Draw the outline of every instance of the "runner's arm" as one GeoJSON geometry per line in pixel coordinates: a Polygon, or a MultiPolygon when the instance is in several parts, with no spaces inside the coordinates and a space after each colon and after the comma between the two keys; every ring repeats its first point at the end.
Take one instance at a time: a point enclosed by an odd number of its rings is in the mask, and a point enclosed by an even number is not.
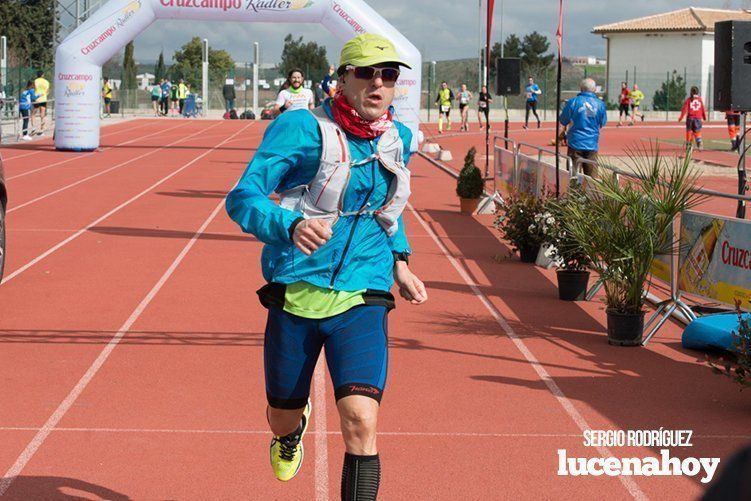
{"type": "Polygon", "coordinates": [[[678,120],[679,122],[683,121],[683,120],[688,112],[689,105],[690,99],[687,99],[684,103],[684,104],[681,110],[680,116],[678,120]]]}
{"type": "MultiPolygon", "coordinates": [[[[401,253],[409,255],[412,253],[406,233],[406,230],[402,214],[398,219],[398,227],[397,231],[393,236],[389,237],[389,244],[392,252],[401,253]]],[[[405,166],[409,163],[411,156],[410,148],[413,136],[411,130],[401,124],[397,124],[403,144],[403,159],[405,166]]]]}
{"type": "Polygon", "coordinates": [[[290,229],[295,222],[302,217],[301,213],[282,208],[268,198],[292,170],[317,159],[320,155],[320,137],[316,141],[317,127],[311,114],[283,114],[269,126],[256,154],[236,186],[227,196],[226,209],[230,217],[246,232],[255,236],[264,243],[275,245],[291,244],[290,229]],[[313,120],[312,124],[305,123],[305,120],[313,120]]]}

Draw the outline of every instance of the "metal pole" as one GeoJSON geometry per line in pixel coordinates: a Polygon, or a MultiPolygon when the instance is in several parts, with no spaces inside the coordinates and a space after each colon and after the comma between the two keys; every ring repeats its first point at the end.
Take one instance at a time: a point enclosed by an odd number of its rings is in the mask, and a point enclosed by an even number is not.
{"type": "Polygon", "coordinates": [[[76,0],[75,3],[75,23],[76,29],[80,24],[81,19],[80,12],[80,0],[76,0]]]}
{"type": "Polygon", "coordinates": [[[258,42],[254,42],[254,53],[253,76],[253,111],[257,118],[259,114],[258,107],[258,95],[259,85],[258,81],[259,77],[260,53],[260,47],[258,42]]]}
{"type": "Polygon", "coordinates": [[[666,121],[669,121],[669,113],[670,105],[669,107],[670,93],[670,74],[668,70],[667,74],[666,87],[666,101],[665,105],[666,113],[666,121]]]}
{"type": "MultiPolygon", "coordinates": [[[[430,104],[432,100],[432,96],[431,94],[432,90],[435,85],[436,73],[436,61],[430,61],[430,70],[429,75],[430,87],[428,95],[428,121],[430,121],[430,104]]],[[[439,112],[440,115],[440,109],[439,112]]]]}
{"type": "Polygon", "coordinates": [[[478,89],[482,86],[483,72],[483,65],[482,61],[483,57],[483,48],[484,44],[482,38],[483,33],[482,22],[482,0],[478,0],[478,46],[480,50],[478,61],[478,89]]]}
{"type": "Polygon", "coordinates": [[[0,39],[0,91],[4,92],[7,82],[7,36],[1,36],[0,39]]]}
{"type": "Polygon", "coordinates": [[[208,117],[209,109],[209,80],[208,72],[209,68],[208,51],[208,40],[204,38],[202,42],[202,53],[203,58],[202,67],[202,83],[203,105],[203,115],[208,117]]]}
{"type": "MultiPolygon", "coordinates": [[[[738,165],[738,191],[739,195],[745,195],[747,180],[746,164],[747,126],[747,113],[743,111],[741,123],[742,127],[741,145],[738,147],[741,154],[738,165]]],[[[745,219],[746,211],[746,202],[743,200],[739,200],[738,204],[736,217],[740,219],[745,219]]]]}
{"type": "Polygon", "coordinates": [[[249,83],[248,74],[248,62],[245,62],[244,67],[243,81],[244,93],[244,111],[247,111],[247,101],[248,81],[249,83]]]}

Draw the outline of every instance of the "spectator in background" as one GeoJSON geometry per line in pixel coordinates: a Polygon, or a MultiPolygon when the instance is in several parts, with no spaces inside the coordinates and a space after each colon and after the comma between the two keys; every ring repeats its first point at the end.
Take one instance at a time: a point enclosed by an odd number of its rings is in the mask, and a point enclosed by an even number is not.
{"type": "MultiPolygon", "coordinates": [[[[34,81],[35,93],[37,97],[34,103],[33,108],[40,118],[40,123],[39,128],[35,134],[42,135],[46,128],[46,113],[48,94],[50,86],[49,81],[44,78],[44,71],[38,71],[36,80],[34,81]]],[[[33,116],[32,119],[32,134],[34,134],[33,121],[33,116]]]]}
{"type": "Polygon", "coordinates": [[[179,102],[178,92],[179,88],[179,84],[173,84],[170,90],[170,110],[172,113],[172,115],[177,115],[179,102]]]}
{"type": "MultiPolygon", "coordinates": [[[[607,122],[606,105],[595,95],[596,83],[592,78],[586,78],[580,82],[580,92],[575,98],[568,100],[560,116],[560,122],[564,127],[568,127],[567,137],[568,147],[568,155],[575,164],[579,158],[596,162],[599,145],[600,130],[607,122]]],[[[582,173],[592,177],[596,177],[596,168],[592,165],[586,163],[582,165],[582,173]]]]}
{"type": "Polygon", "coordinates": [[[153,110],[156,117],[160,115],[159,107],[160,107],[161,90],[161,86],[164,82],[164,79],[161,79],[159,82],[152,86],[151,91],[151,98],[153,110]]]}
{"type": "Polygon", "coordinates": [[[188,88],[183,79],[180,79],[179,81],[177,94],[179,106],[179,115],[182,116],[185,102],[188,94],[188,88]]]}
{"type": "Polygon", "coordinates": [[[303,87],[304,79],[304,73],[299,69],[293,69],[289,71],[286,83],[288,87],[280,91],[277,97],[275,105],[275,112],[280,113],[286,111],[302,109],[313,109],[315,99],[312,91],[303,87]]]}
{"type": "Polygon", "coordinates": [[[23,120],[22,129],[22,139],[28,141],[32,139],[29,133],[29,117],[33,106],[33,102],[37,100],[37,96],[35,92],[35,86],[33,81],[29,80],[27,83],[26,88],[21,94],[19,100],[19,111],[23,120]]]}
{"type": "Polygon", "coordinates": [[[333,77],[337,69],[332,65],[329,69],[328,74],[324,78],[321,84],[321,86],[323,93],[330,97],[334,97],[335,90],[335,86],[332,87],[331,85],[333,77]]]}
{"type": "Polygon", "coordinates": [[[234,80],[230,78],[227,78],[223,87],[222,93],[225,101],[225,111],[228,112],[234,109],[236,96],[234,85],[234,80]]]}
{"type": "Polygon", "coordinates": [[[528,83],[525,88],[526,102],[526,107],[525,124],[522,128],[527,129],[531,110],[537,120],[537,128],[541,128],[541,122],[537,112],[538,96],[542,94],[540,87],[535,83],[533,77],[528,77],[528,83]]]}
{"type": "Polygon", "coordinates": [[[326,97],[327,97],[322,88],[322,84],[317,81],[314,85],[313,94],[314,92],[314,103],[315,107],[321,106],[320,105],[326,97]]]}
{"type": "Polygon", "coordinates": [[[112,88],[109,83],[109,79],[104,76],[102,90],[102,95],[104,102],[104,111],[103,118],[110,118],[110,107],[112,96],[112,88]]]}
{"type": "Polygon", "coordinates": [[[622,126],[624,122],[624,114],[627,121],[629,119],[629,115],[630,107],[631,102],[630,91],[626,82],[622,82],[621,92],[619,98],[619,121],[618,126],[622,126]]]}
{"type": "Polygon", "coordinates": [[[161,90],[162,90],[160,102],[161,104],[161,112],[163,116],[167,116],[169,111],[169,101],[172,85],[168,79],[164,79],[161,85],[161,90]]]}
{"type": "Polygon", "coordinates": [[[684,103],[678,122],[681,122],[686,116],[686,147],[690,148],[695,139],[697,149],[701,152],[703,148],[702,137],[702,131],[703,121],[707,121],[706,109],[702,99],[699,94],[699,88],[693,85],[690,90],[690,95],[684,103]]]}

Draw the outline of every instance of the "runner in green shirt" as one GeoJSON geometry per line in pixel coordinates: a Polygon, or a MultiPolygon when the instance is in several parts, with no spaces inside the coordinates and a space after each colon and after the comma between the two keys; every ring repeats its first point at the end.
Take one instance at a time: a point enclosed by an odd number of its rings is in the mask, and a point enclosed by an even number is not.
{"type": "Polygon", "coordinates": [[[450,112],[452,103],[454,99],[454,95],[452,91],[448,86],[447,82],[443,81],[440,88],[435,102],[439,105],[439,109],[438,130],[439,134],[443,134],[443,120],[445,115],[447,125],[446,130],[450,130],[451,128],[450,112]]]}
{"type": "Polygon", "coordinates": [[[633,89],[630,91],[631,107],[632,112],[630,125],[634,125],[636,117],[639,116],[642,122],[644,121],[644,117],[643,113],[640,113],[640,105],[645,97],[642,91],[640,91],[637,84],[634,84],[633,89]]]}

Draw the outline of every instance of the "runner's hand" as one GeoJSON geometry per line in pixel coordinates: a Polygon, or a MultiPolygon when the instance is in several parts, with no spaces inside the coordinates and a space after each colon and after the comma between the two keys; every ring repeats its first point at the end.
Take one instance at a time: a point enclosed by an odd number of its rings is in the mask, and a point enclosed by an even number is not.
{"type": "Polygon", "coordinates": [[[309,219],[301,222],[295,227],[293,235],[293,241],[297,248],[301,250],[305,255],[310,255],[326,243],[332,237],[332,232],[330,223],[326,221],[318,219],[309,219]]]}
{"type": "Polygon", "coordinates": [[[405,262],[400,261],[395,263],[394,274],[394,278],[399,288],[400,295],[406,300],[415,305],[420,305],[427,301],[428,297],[425,287],[422,281],[417,278],[409,269],[405,262]]]}

